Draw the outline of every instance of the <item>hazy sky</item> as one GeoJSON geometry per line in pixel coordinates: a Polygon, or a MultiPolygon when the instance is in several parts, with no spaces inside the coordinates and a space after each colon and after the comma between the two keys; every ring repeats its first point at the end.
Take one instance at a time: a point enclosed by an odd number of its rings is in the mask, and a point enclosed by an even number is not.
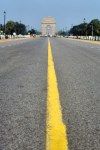
{"type": "Polygon", "coordinates": [[[21,22],[27,25],[29,25],[39,30],[41,30],[41,21],[43,17],[48,16],[52,16],[55,18],[57,26],[57,30],[63,29],[69,29],[71,26],[71,24],[76,25],[83,22],[83,19],[86,18],[87,23],[93,19],[100,19],[100,0],[0,0],[0,23],[3,23],[3,11],[6,11],[7,13],[7,20],[19,21],[19,23],[21,19],[21,22]]]}

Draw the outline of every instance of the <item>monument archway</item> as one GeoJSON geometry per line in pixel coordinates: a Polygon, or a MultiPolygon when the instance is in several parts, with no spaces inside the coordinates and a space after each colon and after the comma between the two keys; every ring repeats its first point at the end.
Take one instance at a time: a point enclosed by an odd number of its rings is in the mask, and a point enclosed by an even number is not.
{"type": "Polygon", "coordinates": [[[50,35],[51,33],[51,26],[49,25],[46,26],[46,31],[47,35],[50,35]]]}
{"type": "Polygon", "coordinates": [[[43,36],[47,35],[51,35],[54,36],[56,32],[56,23],[54,18],[49,16],[44,18],[43,18],[41,26],[42,26],[42,34],[43,36]]]}

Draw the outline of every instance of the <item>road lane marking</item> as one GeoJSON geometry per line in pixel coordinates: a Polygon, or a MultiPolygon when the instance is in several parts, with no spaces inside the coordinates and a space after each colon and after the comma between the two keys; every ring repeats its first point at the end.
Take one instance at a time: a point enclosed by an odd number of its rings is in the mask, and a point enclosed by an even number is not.
{"type": "Polygon", "coordinates": [[[47,121],[46,126],[47,124],[46,133],[47,133],[46,138],[46,150],[68,150],[68,142],[66,132],[66,128],[63,122],[62,117],[61,106],[60,104],[59,93],[57,85],[56,73],[55,72],[53,59],[51,47],[49,38],[48,40],[48,87],[47,104],[47,121]]]}

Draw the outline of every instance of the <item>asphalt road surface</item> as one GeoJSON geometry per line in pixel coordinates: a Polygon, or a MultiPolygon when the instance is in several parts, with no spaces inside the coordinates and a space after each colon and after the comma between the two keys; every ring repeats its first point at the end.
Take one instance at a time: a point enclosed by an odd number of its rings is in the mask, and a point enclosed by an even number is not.
{"type": "MultiPolygon", "coordinates": [[[[46,131],[47,109],[47,76],[48,60],[48,38],[37,38],[39,39],[24,40],[12,42],[6,42],[0,43],[0,150],[46,150],[46,131]]],[[[63,39],[59,38],[50,38],[51,47],[53,56],[56,75],[57,79],[61,105],[63,121],[66,127],[67,131],[68,142],[69,150],[100,150],[100,44],[96,44],[88,43],[72,40],[63,39]]]]}

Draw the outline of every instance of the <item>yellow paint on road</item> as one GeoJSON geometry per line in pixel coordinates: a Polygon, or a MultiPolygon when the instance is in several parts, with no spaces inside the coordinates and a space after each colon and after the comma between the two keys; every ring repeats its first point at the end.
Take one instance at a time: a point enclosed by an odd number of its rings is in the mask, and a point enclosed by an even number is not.
{"type": "Polygon", "coordinates": [[[46,150],[68,150],[68,142],[66,134],[66,128],[63,122],[62,117],[61,107],[60,103],[58,87],[57,82],[56,75],[54,67],[53,59],[52,54],[50,42],[49,38],[48,40],[48,87],[47,104],[47,125],[46,123],[47,127],[46,132],[47,132],[46,139],[46,150]]]}

